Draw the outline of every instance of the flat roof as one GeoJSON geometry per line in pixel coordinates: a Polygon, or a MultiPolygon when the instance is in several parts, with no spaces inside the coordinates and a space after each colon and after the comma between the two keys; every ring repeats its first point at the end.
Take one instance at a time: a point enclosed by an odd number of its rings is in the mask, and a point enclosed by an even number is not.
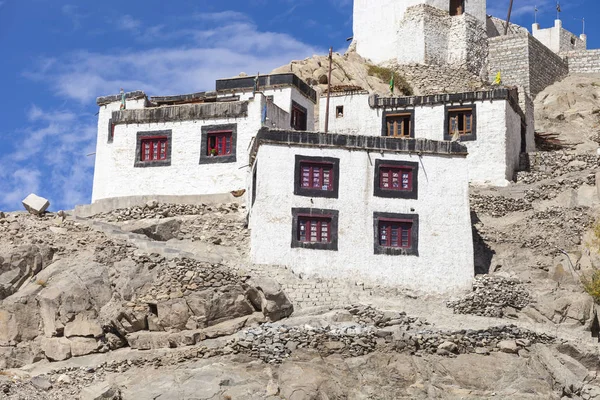
{"type": "Polygon", "coordinates": [[[262,128],[255,137],[250,157],[253,163],[260,146],[266,144],[303,147],[330,148],[335,148],[347,150],[358,150],[383,152],[458,156],[466,157],[468,153],[466,146],[458,142],[429,140],[431,139],[398,138],[378,136],[351,135],[328,133],[285,130],[278,130],[262,128]]]}
{"type": "MultiPolygon", "coordinates": [[[[292,86],[296,88],[314,103],[317,103],[317,96],[316,91],[294,73],[280,73],[282,74],[259,75],[259,88],[283,86],[292,86]]],[[[241,90],[246,89],[253,89],[256,76],[247,76],[243,77],[239,77],[220,79],[216,80],[216,92],[241,90]]]]}

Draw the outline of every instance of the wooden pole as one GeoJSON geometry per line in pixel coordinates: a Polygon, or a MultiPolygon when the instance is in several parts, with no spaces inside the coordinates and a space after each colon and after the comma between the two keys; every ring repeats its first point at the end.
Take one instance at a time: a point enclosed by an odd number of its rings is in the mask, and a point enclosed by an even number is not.
{"type": "Polygon", "coordinates": [[[508,13],[505,29],[504,34],[505,36],[506,34],[507,36],[510,23],[510,21],[513,5],[513,0],[510,0],[509,8],[508,13]]]}
{"type": "Polygon", "coordinates": [[[327,94],[326,105],[325,126],[324,132],[328,134],[329,122],[329,115],[330,101],[331,85],[332,63],[332,53],[333,49],[334,48],[330,47],[329,56],[329,61],[328,82],[327,94]]]}

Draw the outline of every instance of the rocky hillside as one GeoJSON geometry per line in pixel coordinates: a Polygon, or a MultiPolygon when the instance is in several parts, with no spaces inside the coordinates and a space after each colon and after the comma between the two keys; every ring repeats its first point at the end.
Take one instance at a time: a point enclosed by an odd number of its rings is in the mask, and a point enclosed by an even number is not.
{"type": "MultiPolygon", "coordinates": [[[[541,93],[537,100],[539,126],[569,146],[529,154],[530,169],[519,173],[516,183],[506,188],[472,187],[471,199],[477,278],[472,292],[439,297],[345,281],[330,281],[298,276],[284,267],[249,264],[245,207],[235,204],[185,206],[153,203],[83,219],[49,214],[39,217],[24,213],[0,214],[0,399],[394,399],[600,399],[597,305],[582,288],[581,279],[600,266],[597,209],[599,201],[596,175],[600,160],[594,148],[597,123],[594,77],[570,77],[541,93]]],[[[336,56],[345,71],[339,84],[368,85],[388,90],[386,81],[375,82],[362,61],[350,68],[354,55],[336,56]]],[[[291,64],[320,80],[317,58],[291,64]]]]}

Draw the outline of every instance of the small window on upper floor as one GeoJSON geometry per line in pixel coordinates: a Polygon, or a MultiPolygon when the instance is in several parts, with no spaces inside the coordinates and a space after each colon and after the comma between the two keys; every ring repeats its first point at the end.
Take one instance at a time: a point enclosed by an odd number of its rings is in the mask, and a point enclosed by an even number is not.
{"type": "Polygon", "coordinates": [[[136,157],[134,167],[148,167],[171,166],[171,149],[172,145],[171,141],[172,135],[172,130],[166,130],[162,131],[137,132],[136,157]]]}
{"type": "Polygon", "coordinates": [[[344,116],[344,107],[343,105],[341,106],[337,106],[336,109],[336,118],[343,118],[344,116]]]}
{"type": "Polygon", "coordinates": [[[412,137],[412,113],[398,113],[394,114],[386,114],[384,118],[385,118],[385,123],[384,136],[402,138],[408,138],[412,137]]]}
{"type": "Polygon", "coordinates": [[[202,164],[227,163],[236,162],[236,150],[237,128],[237,124],[223,124],[221,125],[206,125],[201,128],[200,158],[199,163],[202,164]]]}
{"type": "Polygon", "coordinates": [[[307,131],[307,109],[296,102],[292,101],[291,120],[291,127],[296,130],[303,131],[307,131]]]}
{"type": "Polygon", "coordinates": [[[451,16],[453,16],[462,15],[465,11],[465,5],[464,0],[450,0],[450,6],[449,11],[451,16]]]}
{"type": "Polygon", "coordinates": [[[295,171],[294,194],[301,196],[312,197],[316,197],[337,198],[339,189],[339,159],[327,157],[313,157],[296,155],[295,166],[295,171]]]}
{"type": "Polygon", "coordinates": [[[418,199],[418,174],[419,164],[415,162],[375,159],[375,165],[374,188],[374,196],[379,197],[391,198],[414,199],[418,199]]]}
{"type": "Polygon", "coordinates": [[[446,107],[446,125],[444,131],[444,140],[454,140],[467,141],[476,139],[476,110],[474,105],[466,107],[460,106],[446,107]]]}
{"type": "Polygon", "coordinates": [[[207,156],[214,157],[224,156],[231,155],[232,151],[232,131],[221,131],[217,132],[207,132],[207,156]]]}
{"type": "Polygon", "coordinates": [[[141,146],[142,148],[140,161],[147,162],[162,161],[167,160],[168,141],[166,136],[159,136],[153,137],[145,138],[141,140],[141,146]]]}

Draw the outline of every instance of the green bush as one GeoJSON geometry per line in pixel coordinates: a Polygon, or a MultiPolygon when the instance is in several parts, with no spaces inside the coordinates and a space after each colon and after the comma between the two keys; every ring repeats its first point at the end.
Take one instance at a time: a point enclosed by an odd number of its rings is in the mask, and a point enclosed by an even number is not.
{"type": "Polygon", "coordinates": [[[581,280],[585,290],[594,300],[596,303],[600,303],[600,270],[595,269],[592,273],[587,276],[582,276],[581,280]]]}
{"type": "Polygon", "coordinates": [[[393,73],[394,75],[394,86],[398,91],[407,96],[411,96],[414,93],[411,86],[409,85],[404,76],[393,70],[394,69],[373,65],[369,65],[368,70],[369,76],[374,76],[380,78],[383,82],[390,83],[393,73]]]}

